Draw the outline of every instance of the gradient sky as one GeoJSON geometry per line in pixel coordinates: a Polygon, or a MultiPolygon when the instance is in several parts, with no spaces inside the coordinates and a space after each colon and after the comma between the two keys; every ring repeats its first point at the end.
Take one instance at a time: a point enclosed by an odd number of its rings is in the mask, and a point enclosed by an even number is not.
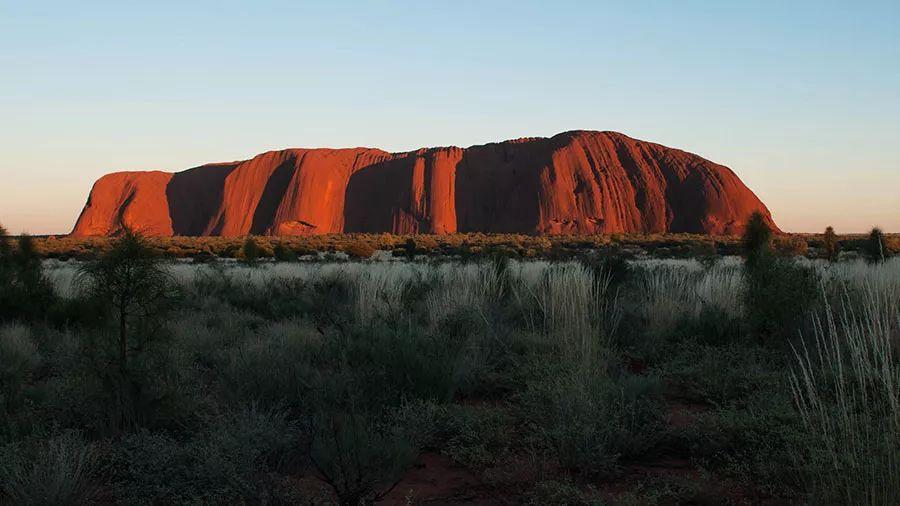
{"type": "Polygon", "coordinates": [[[900,233],[900,2],[635,2],[514,1],[390,2],[69,2],[0,0],[0,220],[11,232],[64,233],[70,231],[96,177],[115,170],[177,170],[212,161],[244,159],[266,150],[293,147],[372,146],[394,151],[439,145],[463,146],[526,136],[546,136],[572,129],[616,130],[637,138],[684,149],[731,167],[769,207],[777,223],[788,231],[818,231],[831,224],[840,232],[860,232],[874,225],[900,233]]]}

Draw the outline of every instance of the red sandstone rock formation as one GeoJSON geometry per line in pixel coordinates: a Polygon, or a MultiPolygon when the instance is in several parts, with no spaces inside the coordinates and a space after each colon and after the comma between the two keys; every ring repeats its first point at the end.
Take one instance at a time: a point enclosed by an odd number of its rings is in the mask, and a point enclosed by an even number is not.
{"type": "Polygon", "coordinates": [[[292,149],[264,153],[248,161],[205,165],[173,174],[161,172],[125,172],[106,175],[95,184],[72,233],[77,236],[117,234],[125,225],[149,235],[289,235],[355,232],[432,233],[477,232],[508,232],[550,234],[580,234],[626,232],[685,232],[715,234],[739,234],[750,213],[761,210],[774,228],[768,209],[730,169],[684,151],[633,139],[615,132],[572,131],[549,138],[530,138],[470,147],[429,148],[407,153],[390,153],[375,149],[292,149]]]}

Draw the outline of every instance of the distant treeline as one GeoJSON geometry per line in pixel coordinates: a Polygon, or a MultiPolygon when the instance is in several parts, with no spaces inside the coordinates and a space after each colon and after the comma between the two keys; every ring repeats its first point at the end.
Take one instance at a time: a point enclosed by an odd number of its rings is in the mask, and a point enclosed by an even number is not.
{"type": "MultiPolygon", "coordinates": [[[[511,257],[559,259],[575,256],[586,250],[613,249],[625,254],[672,258],[740,254],[740,238],[736,236],[710,236],[698,234],[614,234],[575,236],[539,236],[519,234],[472,234],[433,235],[349,234],[279,237],[271,236],[253,236],[253,240],[259,248],[259,256],[286,260],[312,255],[342,252],[354,257],[369,257],[374,250],[391,251],[395,256],[412,255],[472,257],[502,255],[511,257]]],[[[248,237],[148,237],[149,244],[164,256],[175,258],[219,257],[224,258],[241,258],[248,237]]],[[[77,238],[64,236],[37,236],[34,241],[38,253],[45,258],[74,259],[90,259],[110,249],[113,239],[108,237],[77,238]]],[[[791,256],[823,257],[827,255],[824,234],[783,234],[774,239],[776,251],[791,256]]],[[[868,236],[864,234],[836,235],[837,244],[842,254],[853,256],[863,250],[868,236]]],[[[900,234],[885,235],[887,253],[900,253],[900,234]]]]}

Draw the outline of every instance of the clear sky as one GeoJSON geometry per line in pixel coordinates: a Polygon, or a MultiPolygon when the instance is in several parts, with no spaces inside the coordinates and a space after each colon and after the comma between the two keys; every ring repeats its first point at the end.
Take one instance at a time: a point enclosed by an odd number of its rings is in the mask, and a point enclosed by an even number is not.
{"type": "Polygon", "coordinates": [[[570,129],[612,130],[690,151],[732,168],[769,207],[777,223],[788,231],[819,231],[830,224],[840,232],[858,232],[877,224],[887,231],[900,232],[900,1],[879,2],[606,2],[592,1],[229,2],[74,2],[0,0],[0,220],[11,232],[62,233],[70,231],[96,177],[115,170],[179,170],[206,162],[242,159],[279,147],[370,146],[396,151],[436,145],[468,145],[526,136],[547,136],[570,129]]]}

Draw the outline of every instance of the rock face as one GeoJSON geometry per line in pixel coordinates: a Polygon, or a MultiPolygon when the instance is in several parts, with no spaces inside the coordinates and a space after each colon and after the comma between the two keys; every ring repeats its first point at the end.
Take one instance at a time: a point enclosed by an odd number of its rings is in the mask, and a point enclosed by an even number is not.
{"type": "Polygon", "coordinates": [[[528,138],[470,147],[428,148],[406,153],[390,153],[376,149],[291,149],[264,153],[246,161],[205,165],[176,173],[153,172],[122,172],[105,175],[96,182],[72,233],[77,236],[115,235],[126,226],[150,235],[293,235],[362,232],[423,233],[485,232],[490,233],[585,234],[627,232],[682,232],[736,235],[752,212],[760,210],[774,228],[768,209],[730,169],[689,153],[612,132],[571,131],[548,138],[528,138]]]}

